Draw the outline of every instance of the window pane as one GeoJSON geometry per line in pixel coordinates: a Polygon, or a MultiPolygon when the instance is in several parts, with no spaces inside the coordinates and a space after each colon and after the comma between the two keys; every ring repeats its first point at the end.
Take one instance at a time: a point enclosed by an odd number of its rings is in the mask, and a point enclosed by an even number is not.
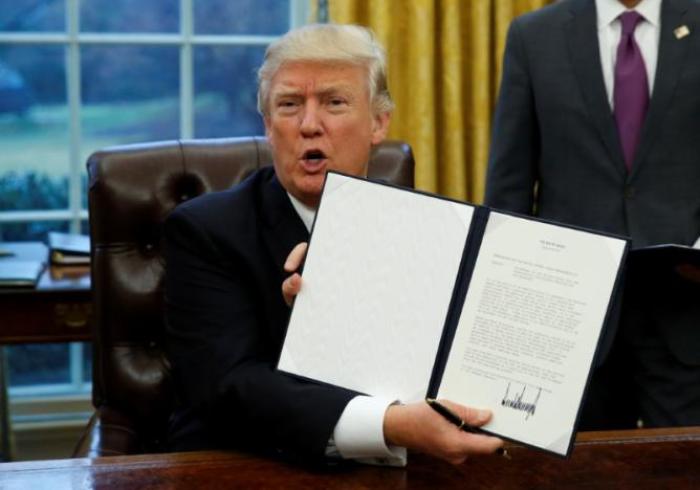
{"type": "Polygon", "coordinates": [[[194,26],[196,34],[240,34],[273,35],[281,34],[290,29],[290,11],[289,0],[197,0],[194,4],[194,26]]]}
{"type": "Polygon", "coordinates": [[[65,9],[64,0],[0,0],[0,31],[65,31],[65,9]]]}
{"type": "Polygon", "coordinates": [[[179,0],[87,0],[80,3],[80,29],[84,32],[174,32],[179,30],[179,0]]]}
{"type": "Polygon", "coordinates": [[[0,241],[41,241],[46,243],[47,239],[47,232],[52,231],[69,232],[69,221],[31,221],[33,222],[0,223],[0,241]]]}
{"type": "Polygon", "coordinates": [[[214,47],[199,47],[195,49],[194,63],[195,67],[195,137],[216,137],[254,135],[264,134],[262,120],[256,109],[256,70],[262,61],[265,48],[260,46],[216,46],[214,47]]]}
{"type": "Polygon", "coordinates": [[[9,387],[15,387],[39,384],[45,384],[66,383],[70,382],[69,365],[69,344],[64,343],[56,344],[21,344],[7,347],[7,356],[9,376],[9,387]]]}
{"type": "Polygon", "coordinates": [[[68,204],[68,111],[66,99],[64,48],[59,46],[35,46],[0,46],[0,149],[0,211],[22,209],[46,209],[67,208],[68,204]]]}
{"type": "Polygon", "coordinates": [[[82,162],[94,151],[108,145],[176,138],[179,134],[179,60],[177,47],[147,46],[90,46],[81,48],[83,109],[81,116],[83,143],[82,162]]]}

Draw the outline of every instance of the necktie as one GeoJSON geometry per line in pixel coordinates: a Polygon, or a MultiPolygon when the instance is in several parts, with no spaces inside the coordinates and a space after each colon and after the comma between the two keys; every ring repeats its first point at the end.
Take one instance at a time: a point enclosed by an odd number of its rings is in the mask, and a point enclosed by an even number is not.
{"type": "Polygon", "coordinates": [[[617,50],[617,57],[615,67],[613,100],[614,104],[614,115],[627,167],[630,171],[639,141],[642,127],[647,110],[649,101],[648,83],[645,66],[640,49],[633,36],[636,27],[643,18],[640,14],[634,11],[627,11],[620,16],[622,27],[622,34],[617,50]]]}

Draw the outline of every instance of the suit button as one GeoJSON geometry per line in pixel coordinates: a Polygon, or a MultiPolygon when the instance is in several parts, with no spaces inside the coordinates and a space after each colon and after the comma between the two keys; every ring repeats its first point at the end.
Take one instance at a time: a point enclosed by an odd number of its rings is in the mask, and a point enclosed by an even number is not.
{"type": "Polygon", "coordinates": [[[633,199],[634,197],[635,192],[633,187],[628,185],[629,186],[625,186],[624,191],[624,195],[625,199],[633,199]]]}

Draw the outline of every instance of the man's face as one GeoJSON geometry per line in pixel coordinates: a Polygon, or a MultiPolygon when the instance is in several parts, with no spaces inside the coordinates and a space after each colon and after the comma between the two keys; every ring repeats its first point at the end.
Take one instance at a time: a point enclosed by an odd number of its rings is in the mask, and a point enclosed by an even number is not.
{"type": "Polygon", "coordinates": [[[349,64],[333,64],[318,62],[294,62],[282,66],[271,80],[267,115],[265,119],[266,134],[272,148],[276,174],[285,189],[302,202],[315,208],[318,204],[325,175],[328,170],[335,170],[352,175],[365,176],[371,146],[383,140],[388,129],[389,113],[374,115],[371,109],[365,67],[349,64]]]}

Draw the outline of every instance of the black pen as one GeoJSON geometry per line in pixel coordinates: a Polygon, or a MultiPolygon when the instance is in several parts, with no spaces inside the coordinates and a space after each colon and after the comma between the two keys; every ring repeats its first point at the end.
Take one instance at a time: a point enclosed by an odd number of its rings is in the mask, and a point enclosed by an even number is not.
{"type": "MultiPolygon", "coordinates": [[[[448,421],[454,425],[460,430],[471,433],[480,434],[485,433],[481,429],[466,422],[459,416],[448,408],[440,403],[436,400],[431,398],[426,398],[425,401],[429,406],[448,421]]],[[[508,459],[511,459],[509,454],[505,448],[502,447],[497,449],[496,453],[508,459]]]]}

